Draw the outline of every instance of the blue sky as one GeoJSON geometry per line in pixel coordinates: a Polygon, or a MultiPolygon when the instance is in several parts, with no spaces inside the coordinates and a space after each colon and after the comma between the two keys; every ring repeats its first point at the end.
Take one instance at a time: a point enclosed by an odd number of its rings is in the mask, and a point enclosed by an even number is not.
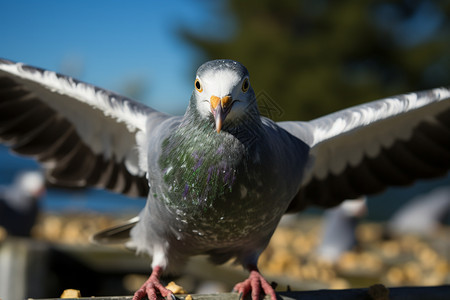
{"type": "Polygon", "coordinates": [[[183,113],[187,105],[192,90],[195,70],[198,62],[202,61],[201,53],[180,39],[177,35],[178,28],[185,28],[213,37],[227,22],[223,1],[218,2],[197,0],[193,1],[119,1],[115,0],[101,1],[27,1],[3,1],[0,22],[2,33],[0,48],[0,57],[72,75],[82,80],[123,94],[125,83],[137,78],[142,81],[144,88],[143,99],[137,99],[157,109],[171,113],[183,113]]]}

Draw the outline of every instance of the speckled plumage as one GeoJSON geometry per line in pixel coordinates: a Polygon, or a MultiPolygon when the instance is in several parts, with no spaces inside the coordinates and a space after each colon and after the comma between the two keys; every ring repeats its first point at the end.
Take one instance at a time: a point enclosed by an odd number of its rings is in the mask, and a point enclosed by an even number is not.
{"type": "MultiPolygon", "coordinates": [[[[133,239],[139,250],[154,254],[154,248],[146,246],[160,240],[162,245],[156,246],[158,250],[164,247],[168,259],[162,264],[170,271],[174,271],[188,256],[200,254],[210,254],[212,262],[222,263],[234,257],[242,264],[256,263],[257,257],[267,244],[281,217],[285,212],[291,200],[299,189],[299,185],[285,180],[281,174],[287,175],[295,182],[300,183],[303,168],[290,168],[294,165],[301,166],[308,154],[308,146],[275,125],[272,121],[260,117],[253,91],[249,91],[252,100],[247,107],[247,114],[238,120],[224,124],[224,129],[218,134],[214,129],[214,119],[210,117],[203,118],[196,108],[198,99],[193,95],[185,115],[173,122],[173,128],[163,137],[156,137],[161,145],[159,150],[152,153],[148,160],[149,168],[155,172],[149,179],[150,189],[148,205],[141,214],[141,221],[132,232],[133,239]],[[165,220],[164,226],[159,226],[160,220],[165,220]]],[[[227,61],[226,67],[230,66],[242,76],[246,76],[246,70],[239,64],[227,61]]],[[[213,68],[206,66],[207,70],[219,70],[225,66],[216,62],[213,68]]],[[[198,73],[204,72],[205,66],[201,66],[198,73]]]]}

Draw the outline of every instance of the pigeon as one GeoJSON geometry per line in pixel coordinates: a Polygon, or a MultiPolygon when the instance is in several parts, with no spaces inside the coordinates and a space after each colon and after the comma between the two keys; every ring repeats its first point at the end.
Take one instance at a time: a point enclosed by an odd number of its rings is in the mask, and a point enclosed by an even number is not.
{"type": "Polygon", "coordinates": [[[29,237],[37,219],[39,212],[39,202],[45,194],[45,182],[42,175],[39,171],[29,170],[21,172],[15,176],[13,183],[9,186],[0,186],[0,226],[5,228],[9,236],[29,237]]]}
{"type": "Polygon", "coordinates": [[[311,205],[332,207],[348,199],[379,192],[391,185],[407,185],[420,178],[430,178],[445,175],[450,167],[450,88],[439,88],[387,98],[353,107],[306,122],[298,121],[275,122],[260,115],[254,90],[250,82],[249,71],[240,63],[232,60],[221,59],[206,62],[198,68],[193,84],[193,91],[184,116],[171,116],[114,93],[54,72],[0,59],[0,139],[16,153],[33,157],[42,164],[49,182],[57,185],[102,188],[134,197],[147,197],[147,202],[138,219],[125,227],[130,236],[130,244],[138,251],[152,256],[152,271],[150,277],[134,295],[133,300],[173,296],[160,282],[161,275],[178,271],[191,256],[205,254],[217,265],[233,259],[249,271],[248,279],[236,285],[234,290],[243,296],[249,295],[256,300],[264,293],[276,300],[275,291],[257,268],[258,257],[267,245],[283,214],[297,212],[311,205]]]}
{"type": "Polygon", "coordinates": [[[396,211],[388,222],[387,225],[387,236],[397,236],[410,234],[414,234],[424,236],[429,236],[435,233],[439,228],[441,224],[450,221],[450,186],[447,185],[436,188],[427,193],[416,196],[410,200],[396,211]]]}
{"type": "Polygon", "coordinates": [[[346,200],[336,207],[326,210],[324,214],[324,218],[320,244],[317,249],[317,255],[321,260],[332,264],[336,263],[343,254],[355,247],[358,243],[355,231],[359,220],[367,213],[366,198],[362,197],[357,199],[350,199],[346,200]]]}

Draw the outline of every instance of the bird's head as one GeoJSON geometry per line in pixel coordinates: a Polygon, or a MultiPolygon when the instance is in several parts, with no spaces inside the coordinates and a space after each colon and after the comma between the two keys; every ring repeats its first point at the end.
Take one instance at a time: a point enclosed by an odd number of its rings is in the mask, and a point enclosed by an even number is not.
{"type": "Polygon", "coordinates": [[[214,118],[215,128],[218,134],[226,124],[232,124],[244,119],[246,116],[257,113],[255,94],[249,80],[249,75],[247,70],[241,63],[231,60],[214,60],[205,63],[199,67],[194,84],[194,88],[193,97],[197,110],[203,118],[214,118]]]}

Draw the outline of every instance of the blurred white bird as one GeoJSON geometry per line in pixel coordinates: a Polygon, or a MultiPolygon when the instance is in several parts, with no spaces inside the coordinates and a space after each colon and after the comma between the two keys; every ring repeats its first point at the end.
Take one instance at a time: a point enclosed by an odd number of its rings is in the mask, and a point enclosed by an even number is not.
{"type": "Polygon", "coordinates": [[[45,183],[43,175],[37,171],[28,171],[20,173],[16,176],[12,185],[10,186],[0,186],[0,226],[4,227],[9,235],[20,236],[29,236],[32,228],[36,220],[39,210],[39,199],[45,194],[45,183]]]}
{"type": "Polygon", "coordinates": [[[366,199],[365,197],[354,199],[350,199],[345,201],[335,208],[329,209],[325,212],[321,241],[317,251],[318,256],[324,260],[333,263],[337,261],[343,253],[352,249],[357,243],[355,231],[358,220],[366,214],[367,210],[366,199]]]}
{"type": "Polygon", "coordinates": [[[426,194],[417,196],[413,198],[402,207],[393,215],[388,224],[388,230],[390,234],[403,234],[410,233],[422,235],[427,235],[434,232],[450,213],[450,186],[446,186],[444,187],[437,188],[426,194]]]}

